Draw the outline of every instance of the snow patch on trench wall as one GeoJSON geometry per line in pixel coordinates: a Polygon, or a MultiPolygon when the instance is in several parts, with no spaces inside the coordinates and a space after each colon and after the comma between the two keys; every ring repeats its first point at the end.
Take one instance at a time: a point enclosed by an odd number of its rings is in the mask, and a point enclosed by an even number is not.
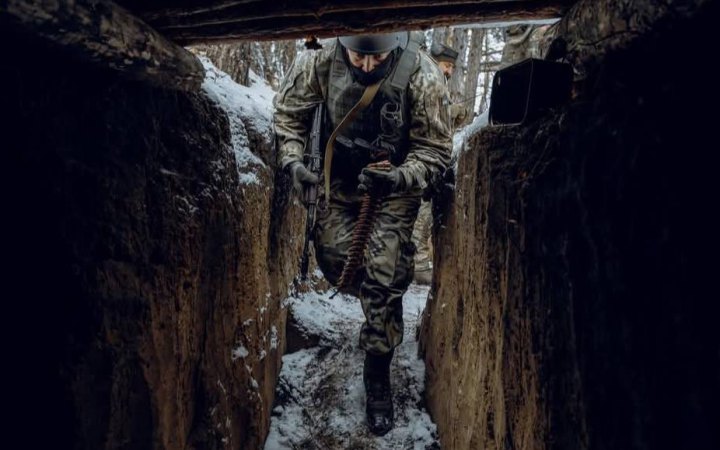
{"type": "Polygon", "coordinates": [[[258,76],[251,72],[249,78],[251,83],[249,87],[241,85],[232,80],[230,76],[218,69],[206,57],[199,57],[205,69],[205,79],[202,85],[202,90],[212,100],[227,114],[230,127],[232,148],[236,161],[239,179],[242,184],[261,184],[256,172],[267,167],[265,163],[250,150],[250,141],[248,135],[248,127],[269,144],[272,139],[272,102],[275,92],[258,76]]]}

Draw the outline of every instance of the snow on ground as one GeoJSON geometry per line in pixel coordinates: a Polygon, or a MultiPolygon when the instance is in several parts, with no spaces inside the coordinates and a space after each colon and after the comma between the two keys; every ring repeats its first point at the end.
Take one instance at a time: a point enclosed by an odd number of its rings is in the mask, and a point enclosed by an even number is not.
{"type": "Polygon", "coordinates": [[[266,167],[263,161],[251,152],[247,128],[252,128],[255,133],[270,143],[272,138],[272,100],[275,93],[261,78],[252,72],[249,77],[251,86],[247,87],[234,82],[230,76],[216,68],[206,57],[199,57],[205,69],[205,78],[202,85],[202,89],[206,95],[223,109],[228,116],[233,150],[241,183],[246,184],[259,184],[259,179],[256,174],[257,169],[266,167]]]}
{"type": "Polygon", "coordinates": [[[299,323],[310,332],[321,336],[319,346],[285,355],[276,391],[276,404],[264,450],[301,449],[409,449],[416,450],[439,449],[436,427],[423,407],[423,397],[425,370],[423,361],[417,358],[416,329],[428,295],[428,288],[412,284],[404,297],[404,342],[398,347],[391,367],[395,413],[395,428],[384,436],[378,437],[368,432],[365,419],[364,389],[362,379],[364,352],[358,348],[359,328],[364,319],[359,300],[351,296],[339,295],[329,299],[332,292],[321,293],[309,292],[287,301],[299,323]]]}

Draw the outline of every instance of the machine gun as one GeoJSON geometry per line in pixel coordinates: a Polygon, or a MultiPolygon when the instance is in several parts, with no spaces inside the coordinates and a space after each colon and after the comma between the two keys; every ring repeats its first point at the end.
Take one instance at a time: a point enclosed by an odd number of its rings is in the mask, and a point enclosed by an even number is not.
{"type": "MultiPolygon", "coordinates": [[[[305,166],[313,173],[320,176],[321,168],[321,148],[322,126],[324,115],[324,104],[319,102],[314,114],[310,136],[304,159],[305,166]]],[[[301,280],[306,280],[309,263],[309,247],[315,222],[317,205],[318,189],[318,185],[306,185],[303,194],[303,200],[307,208],[306,225],[305,230],[304,245],[300,265],[300,274],[301,280]]]]}

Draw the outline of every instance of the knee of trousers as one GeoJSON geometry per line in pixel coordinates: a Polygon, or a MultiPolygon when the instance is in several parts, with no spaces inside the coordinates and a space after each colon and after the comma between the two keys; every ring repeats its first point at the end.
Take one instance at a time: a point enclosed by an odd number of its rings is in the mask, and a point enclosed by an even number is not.
{"type": "Polygon", "coordinates": [[[416,249],[415,244],[409,240],[403,241],[399,239],[393,240],[384,241],[384,248],[380,249],[371,246],[368,250],[365,274],[361,287],[361,295],[373,298],[380,298],[388,300],[397,295],[402,296],[414,277],[414,261],[416,249]]]}

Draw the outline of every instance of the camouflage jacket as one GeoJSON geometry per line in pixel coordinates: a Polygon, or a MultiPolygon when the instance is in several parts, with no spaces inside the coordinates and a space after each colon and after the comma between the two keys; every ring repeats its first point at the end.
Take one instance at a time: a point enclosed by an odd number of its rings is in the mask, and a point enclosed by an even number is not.
{"type": "Polygon", "coordinates": [[[458,129],[466,120],[468,116],[468,109],[466,105],[462,103],[456,103],[450,105],[450,113],[453,131],[454,130],[458,129]]]}
{"type": "MultiPolygon", "coordinates": [[[[428,55],[418,51],[419,68],[410,78],[407,93],[410,104],[410,125],[407,157],[398,167],[409,189],[418,188],[425,189],[429,183],[440,178],[449,164],[452,146],[447,89],[442,73],[428,55]]],[[[336,50],[337,41],[332,41],[319,51],[302,53],[295,61],[274,99],[274,121],[281,167],[285,168],[294,161],[302,161],[305,143],[310,129],[314,107],[327,99],[331,64],[336,50]]]]}

